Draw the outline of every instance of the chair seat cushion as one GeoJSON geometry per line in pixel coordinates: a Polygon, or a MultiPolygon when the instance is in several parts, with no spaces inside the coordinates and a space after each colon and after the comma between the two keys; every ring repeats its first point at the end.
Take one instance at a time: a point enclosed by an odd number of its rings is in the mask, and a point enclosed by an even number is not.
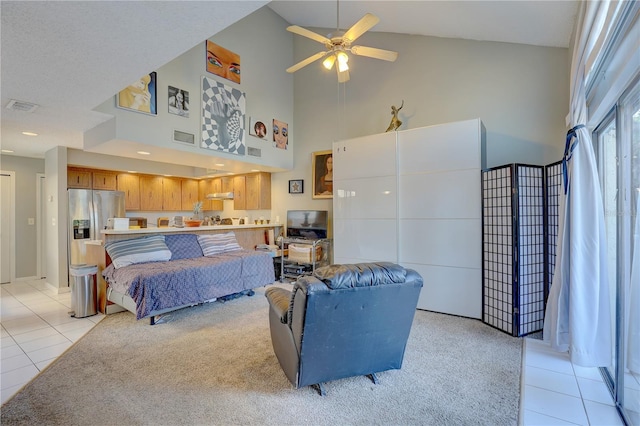
{"type": "Polygon", "coordinates": [[[406,281],[406,269],[399,265],[388,262],[376,262],[374,263],[368,263],[333,265],[317,268],[313,274],[315,277],[324,282],[327,287],[331,289],[336,289],[373,286],[398,283],[402,283],[406,281]]]}

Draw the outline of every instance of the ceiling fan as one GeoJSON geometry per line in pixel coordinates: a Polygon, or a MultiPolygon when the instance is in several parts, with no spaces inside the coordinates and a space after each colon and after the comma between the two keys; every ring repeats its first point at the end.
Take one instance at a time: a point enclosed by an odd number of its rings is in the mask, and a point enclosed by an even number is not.
{"type": "Polygon", "coordinates": [[[292,73],[317,60],[327,57],[323,62],[324,67],[330,70],[337,61],[336,68],[339,82],[345,82],[349,80],[348,52],[356,55],[369,57],[394,62],[397,58],[398,54],[397,52],[364,46],[352,45],[355,40],[378,23],[380,19],[369,12],[344,33],[339,30],[339,3],[338,5],[338,22],[337,29],[335,34],[330,34],[326,37],[301,27],[294,25],[288,27],[287,30],[293,33],[309,38],[325,45],[326,50],[317,53],[286,69],[286,71],[292,73]]]}

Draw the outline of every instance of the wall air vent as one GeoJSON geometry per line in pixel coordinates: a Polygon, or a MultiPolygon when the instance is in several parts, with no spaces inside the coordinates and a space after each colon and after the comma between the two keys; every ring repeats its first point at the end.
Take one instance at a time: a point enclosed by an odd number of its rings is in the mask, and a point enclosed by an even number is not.
{"type": "Polygon", "coordinates": [[[193,146],[195,146],[195,135],[193,134],[177,130],[173,130],[173,141],[179,143],[187,144],[193,146]]]}
{"type": "Polygon", "coordinates": [[[30,113],[37,109],[39,105],[23,101],[13,99],[7,104],[6,108],[10,110],[30,113]]]}
{"type": "Polygon", "coordinates": [[[257,157],[261,157],[261,149],[250,147],[248,147],[247,152],[248,155],[257,157]]]}

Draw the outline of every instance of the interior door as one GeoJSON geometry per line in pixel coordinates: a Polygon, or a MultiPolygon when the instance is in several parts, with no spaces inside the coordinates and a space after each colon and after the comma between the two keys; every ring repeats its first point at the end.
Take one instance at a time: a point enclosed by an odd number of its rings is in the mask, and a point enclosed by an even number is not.
{"type": "Polygon", "coordinates": [[[14,176],[12,172],[0,172],[1,181],[0,192],[0,203],[1,207],[0,218],[0,240],[1,244],[0,251],[0,283],[6,283],[11,282],[13,273],[14,264],[13,260],[14,238],[13,230],[16,228],[13,226],[14,216],[14,176]]]}

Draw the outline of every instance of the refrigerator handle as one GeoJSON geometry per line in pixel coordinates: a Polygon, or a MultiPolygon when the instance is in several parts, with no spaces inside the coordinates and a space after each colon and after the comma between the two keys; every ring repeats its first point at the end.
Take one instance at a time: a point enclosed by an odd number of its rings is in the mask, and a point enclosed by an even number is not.
{"type": "Polygon", "coordinates": [[[89,206],[90,210],[91,221],[90,234],[90,239],[93,240],[97,239],[96,236],[99,235],[99,230],[97,229],[98,225],[97,209],[95,204],[96,200],[93,191],[91,193],[91,201],[89,206]]]}

